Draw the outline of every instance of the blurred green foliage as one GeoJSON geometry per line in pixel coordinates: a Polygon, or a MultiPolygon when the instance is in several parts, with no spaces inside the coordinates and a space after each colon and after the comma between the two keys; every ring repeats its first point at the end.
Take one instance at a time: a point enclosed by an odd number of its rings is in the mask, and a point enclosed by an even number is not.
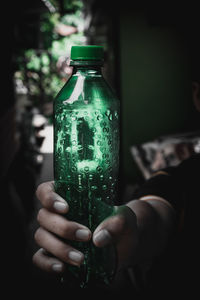
{"type": "Polygon", "coordinates": [[[41,103],[51,102],[64,84],[69,75],[66,74],[58,68],[58,62],[61,57],[65,64],[70,54],[71,45],[80,45],[84,43],[83,24],[82,10],[83,2],[79,0],[63,1],[64,14],[59,8],[59,2],[55,0],[51,2],[56,9],[56,13],[43,13],[40,18],[40,30],[38,48],[36,49],[25,49],[16,57],[17,65],[17,71],[14,78],[20,80],[27,89],[29,98],[33,103],[34,106],[41,107],[41,103]],[[76,27],[77,32],[67,36],[61,36],[55,29],[58,24],[62,24],[76,27]]]}

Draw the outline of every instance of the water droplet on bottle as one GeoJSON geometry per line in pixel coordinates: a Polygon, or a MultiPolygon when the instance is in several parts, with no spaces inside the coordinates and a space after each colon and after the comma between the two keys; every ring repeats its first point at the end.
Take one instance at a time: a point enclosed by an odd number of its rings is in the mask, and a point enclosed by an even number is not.
{"type": "Polygon", "coordinates": [[[93,185],[92,187],[91,185],[91,190],[93,191],[97,190],[97,186],[93,185]]]}
{"type": "Polygon", "coordinates": [[[80,151],[83,150],[83,146],[79,144],[77,147],[79,152],[80,151]]]}
{"type": "Polygon", "coordinates": [[[116,110],[114,114],[117,119],[118,119],[118,112],[116,110]]]}
{"type": "Polygon", "coordinates": [[[80,192],[82,192],[84,189],[82,185],[79,185],[77,190],[80,192]]]}
{"type": "Polygon", "coordinates": [[[103,181],[104,177],[103,175],[100,175],[100,180],[103,181]]]}
{"type": "Polygon", "coordinates": [[[111,122],[113,118],[111,113],[108,118],[111,122]]]}
{"type": "Polygon", "coordinates": [[[99,114],[97,117],[98,122],[99,121],[102,120],[103,117],[102,114],[99,114]]]}
{"type": "Polygon", "coordinates": [[[98,173],[99,171],[99,173],[102,172],[102,169],[99,165],[96,169],[98,173]]]}
{"type": "Polygon", "coordinates": [[[83,168],[85,169],[84,170],[85,172],[89,172],[89,167],[87,166],[83,168]]]}
{"type": "Polygon", "coordinates": [[[107,116],[109,116],[111,112],[109,111],[111,110],[107,110],[105,114],[107,116]]]}
{"type": "Polygon", "coordinates": [[[77,119],[76,115],[72,115],[71,118],[72,121],[76,121],[77,119]]]}
{"type": "Polygon", "coordinates": [[[71,172],[76,172],[77,171],[77,167],[76,166],[72,166],[71,170],[73,171],[71,172]]]}

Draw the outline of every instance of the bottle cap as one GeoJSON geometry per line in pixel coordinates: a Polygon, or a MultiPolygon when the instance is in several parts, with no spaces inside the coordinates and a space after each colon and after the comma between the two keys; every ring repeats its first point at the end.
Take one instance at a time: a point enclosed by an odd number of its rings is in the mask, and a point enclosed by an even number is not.
{"type": "Polygon", "coordinates": [[[103,60],[103,54],[104,56],[103,48],[102,46],[90,45],[86,45],[84,46],[72,46],[71,51],[71,59],[74,60],[103,60]]]}

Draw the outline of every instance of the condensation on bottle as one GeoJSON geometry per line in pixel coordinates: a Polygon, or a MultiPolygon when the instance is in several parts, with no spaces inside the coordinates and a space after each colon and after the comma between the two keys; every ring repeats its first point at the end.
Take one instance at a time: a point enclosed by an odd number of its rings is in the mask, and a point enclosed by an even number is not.
{"type": "MultiPolygon", "coordinates": [[[[66,215],[67,219],[75,221],[88,227],[93,232],[98,225],[106,218],[114,213],[114,206],[116,202],[117,195],[119,164],[119,116],[120,110],[119,101],[113,91],[105,80],[102,75],[101,69],[103,65],[103,47],[99,46],[72,46],[71,53],[71,64],[73,67],[73,72],[70,78],[58,94],[54,102],[54,169],[55,191],[65,199],[69,205],[69,211],[66,215]]],[[[67,269],[69,273],[67,278],[71,278],[72,282],[76,282],[79,286],[84,287],[94,283],[107,284],[111,282],[115,272],[117,260],[115,250],[112,246],[100,248],[96,247],[91,241],[85,242],[68,241],[68,243],[83,253],[85,257],[84,261],[80,268],[78,267],[67,265],[67,269]]]]}

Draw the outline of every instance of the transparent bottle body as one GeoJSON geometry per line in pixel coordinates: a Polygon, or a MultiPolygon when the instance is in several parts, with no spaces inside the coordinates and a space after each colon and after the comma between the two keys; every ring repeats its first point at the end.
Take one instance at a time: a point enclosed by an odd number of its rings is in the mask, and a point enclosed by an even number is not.
{"type": "MultiPolygon", "coordinates": [[[[78,67],[74,72],[70,79],[60,92],[54,102],[54,168],[55,190],[69,203],[69,212],[65,215],[69,219],[80,223],[90,228],[92,232],[107,217],[114,213],[114,206],[117,196],[119,161],[119,102],[112,91],[103,78],[99,67],[78,67]]],[[[86,286],[91,282],[109,283],[113,276],[116,265],[116,259],[114,251],[111,247],[97,248],[91,241],[87,242],[81,242],[69,241],[70,244],[84,253],[85,257],[84,262],[80,268],[67,266],[80,286],[86,286]]]]}

